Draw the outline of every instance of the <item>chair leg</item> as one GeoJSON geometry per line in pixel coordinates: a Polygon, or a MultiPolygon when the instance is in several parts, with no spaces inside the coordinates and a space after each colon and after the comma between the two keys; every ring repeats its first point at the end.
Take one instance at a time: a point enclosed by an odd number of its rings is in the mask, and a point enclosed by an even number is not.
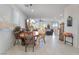
{"type": "Polygon", "coordinates": [[[33,53],[34,51],[34,43],[33,45],[33,53]]]}
{"type": "Polygon", "coordinates": [[[72,38],[72,47],[73,45],[73,36],[72,38]]]}
{"type": "Polygon", "coordinates": [[[13,45],[15,46],[16,44],[16,39],[13,45]]]}
{"type": "Polygon", "coordinates": [[[46,37],[43,37],[44,43],[46,43],[45,38],[46,37]]]}
{"type": "Polygon", "coordinates": [[[25,52],[27,52],[27,45],[25,45],[25,52]]]}
{"type": "Polygon", "coordinates": [[[44,38],[44,43],[46,43],[45,39],[44,38]]]}
{"type": "Polygon", "coordinates": [[[65,38],[65,45],[66,43],[66,36],[65,38]]]}

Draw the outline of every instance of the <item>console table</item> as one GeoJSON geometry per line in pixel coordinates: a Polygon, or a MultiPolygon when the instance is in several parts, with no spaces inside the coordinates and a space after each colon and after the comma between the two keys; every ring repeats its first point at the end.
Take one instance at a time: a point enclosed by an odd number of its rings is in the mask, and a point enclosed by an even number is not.
{"type": "Polygon", "coordinates": [[[64,38],[65,44],[68,43],[72,44],[73,47],[73,34],[68,32],[64,32],[64,36],[65,40],[64,38]],[[70,37],[72,41],[70,42],[66,40],[66,37],[70,37]]]}

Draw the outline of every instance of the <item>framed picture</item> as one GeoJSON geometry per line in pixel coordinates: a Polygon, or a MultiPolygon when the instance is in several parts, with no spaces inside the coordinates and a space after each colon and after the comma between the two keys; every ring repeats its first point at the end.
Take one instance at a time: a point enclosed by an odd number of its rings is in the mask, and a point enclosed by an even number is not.
{"type": "Polygon", "coordinates": [[[70,16],[68,16],[67,21],[67,26],[72,26],[72,17],[70,16]]]}

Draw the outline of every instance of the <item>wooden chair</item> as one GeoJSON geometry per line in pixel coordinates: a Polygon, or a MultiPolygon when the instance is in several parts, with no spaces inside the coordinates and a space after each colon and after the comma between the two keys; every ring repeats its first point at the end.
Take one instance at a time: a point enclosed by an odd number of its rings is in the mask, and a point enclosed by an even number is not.
{"type": "Polygon", "coordinates": [[[41,30],[39,32],[39,36],[41,40],[41,37],[44,41],[44,43],[46,43],[45,39],[45,35],[46,35],[45,31],[41,30]]]}
{"type": "Polygon", "coordinates": [[[21,29],[20,26],[16,26],[13,31],[13,33],[15,38],[14,47],[16,43],[16,41],[20,39],[20,36],[19,35],[21,31],[19,30],[21,29]]]}
{"type": "Polygon", "coordinates": [[[14,32],[15,41],[14,44],[15,47],[16,43],[16,42],[20,40],[20,35],[19,37],[20,31],[16,32],[14,32]]]}
{"type": "Polygon", "coordinates": [[[41,38],[42,38],[44,42],[45,43],[46,43],[45,38],[45,33],[40,33],[39,35],[41,40],[41,38]]]}
{"type": "Polygon", "coordinates": [[[25,40],[24,38],[25,42],[25,52],[27,52],[27,49],[28,45],[32,45],[33,47],[33,53],[34,51],[34,46],[35,40],[34,39],[33,32],[25,32],[25,40]]]}

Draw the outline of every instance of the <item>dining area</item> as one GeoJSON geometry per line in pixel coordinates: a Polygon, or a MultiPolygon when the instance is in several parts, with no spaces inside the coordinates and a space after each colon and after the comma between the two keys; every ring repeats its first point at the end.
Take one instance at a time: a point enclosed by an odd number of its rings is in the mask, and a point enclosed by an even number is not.
{"type": "Polygon", "coordinates": [[[25,29],[21,29],[18,25],[13,32],[14,32],[15,39],[14,46],[17,44],[19,44],[25,47],[25,52],[27,52],[27,50],[28,46],[32,46],[32,50],[34,53],[34,47],[38,48],[39,46],[40,48],[40,40],[42,39],[45,45],[46,41],[45,40],[45,31],[40,30],[26,31],[25,29]],[[15,30],[16,30],[16,31],[15,32],[15,30]]]}

